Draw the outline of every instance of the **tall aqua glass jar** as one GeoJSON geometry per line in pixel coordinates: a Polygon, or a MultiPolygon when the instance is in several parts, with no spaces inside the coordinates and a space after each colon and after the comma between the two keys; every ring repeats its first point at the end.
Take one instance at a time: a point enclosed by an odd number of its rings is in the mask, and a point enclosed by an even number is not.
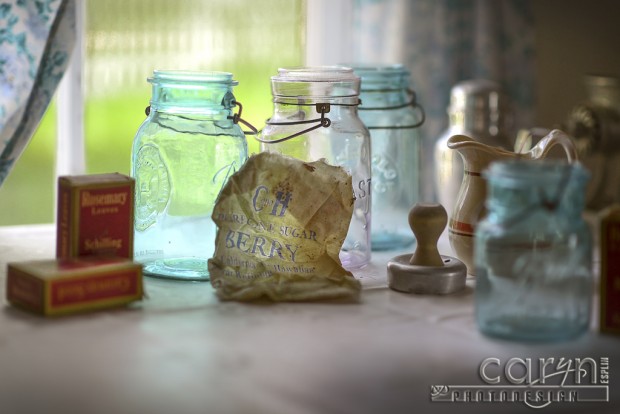
{"type": "Polygon", "coordinates": [[[418,128],[424,123],[424,112],[422,106],[417,102],[415,93],[410,87],[410,73],[402,64],[382,66],[354,66],[355,73],[361,78],[361,104],[359,108],[360,117],[369,130],[371,135],[372,195],[372,226],[371,237],[373,250],[388,250],[407,247],[415,241],[408,224],[408,215],[412,206],[420,200],[421,167],[421,139],[418,128]]]}
{"type": "Polygon", "coordinates": [[[274,113],[257,138],[261,141],[261,150],[276,152],[306,161],[315,161],[324,158],[329,164],[341,166],[352,176],[353,187],[351,196],[354,201],[354,210],[347,234],[340,252],[340,258],[344,268],[353,269],[364,266],[370,262],[371,254],[371,189],[370,138],[368,130],[358,116],[360,78],[355,75],[352,68],[340,66],[324,66],[317,67],[281,68],[276,76],[271,77],[271,83],[274,106],[274,113]]]}
{"type": "Polygon", "coordinates": [[[234,112],[237,103],[233,94],[233,87],[237,85],[230,73],[216,72],[155,71],[149,81],[152,85],[152,96],[147,118],[140,127],[135,137],[132,150],[131,175],[136,179],[134,244],[135,260],[144,264],[144,273],[149,276],[194,281],[209,280],[207,261],[213,254],[216,228],[211,216],[216,199],[227,178],[238,169],[247,158],[247,143],[234,112]]]}
{"type": "Polygon", "coordinates": [[[575,338],[589,329],[593,289],[592,256],[592,240],[589,228],[582,217],[585,195],[585,187],[589,174],[580,164],[570,164],[546,161],[495,162],[484,175],[488,179],[487,217],[477,225],[475,237],[476,288],[475,293],[477,323],[482,333],[492,336],[525,341],[554,341],[575,338]]]}

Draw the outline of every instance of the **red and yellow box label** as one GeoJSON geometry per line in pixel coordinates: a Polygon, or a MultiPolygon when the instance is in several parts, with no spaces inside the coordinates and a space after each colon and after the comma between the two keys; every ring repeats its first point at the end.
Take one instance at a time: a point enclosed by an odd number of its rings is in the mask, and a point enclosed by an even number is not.
{"type": "Polygon", "coordinates": [[[133,255],[134,188],[135,184],[134,179],[121,174],[105,174],[59,177],[58,183],[57,230],[57,239],[56,254],[57,258],[70,258],[86,256],[117,256],[132,259],[133,255]]]}
{"type": "Polygon", "coordinates": [[[98,309],[121,305],[143,299],[142,266],[127,259],[117,258],[91,258],[68,260],[49,260],[9,263],[7,273],[7,300],[14,305],[45,315],[57,315],[98,309]]]}

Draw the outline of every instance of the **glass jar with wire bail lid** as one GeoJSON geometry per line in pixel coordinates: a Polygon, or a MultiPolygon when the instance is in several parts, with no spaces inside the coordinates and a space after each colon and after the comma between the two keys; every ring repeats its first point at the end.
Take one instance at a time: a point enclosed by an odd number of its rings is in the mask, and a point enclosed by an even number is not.
{"type": "Polygon", "coordinates": [[[145,275],[174,279],[203,281],[209,279],[207,261],[213,255],[216,228],[211,216],[216,199],[227,178],[239,168],[248,156],[246,139],[238,123],[241,113],[233,114],[233,109],[238,105],[232,91],[237,84],[230,73],[220,72],[155,71],[149,81],[152,85],[152,96],[146,119],[140,127],[135,137],[132,150],[131,174],[136,180],[134,240],[135,260],[144,264],[145,275]]]}
{"type": "Polygon", "coordinates": [[[349,269],[359,268],[369,263],[371,255],[370,234],[371,195],[370,138],[368,130],[358,116],[360,78],[354,74],[353,69],[341,66],[328,66],[330,67],[280,68],[279,73],[271,78],[274,107],[274,113],[257,137],[261,143],[261,150],[276,152],[306,161],[314,161],[324,158],[329,164],[341,166],[352,175],[354,204],[353,216],[340,255],[343,266],[349,269]]]}
{"type": "Polygon", "coordinates": [[[497,161],[483,174],[488,181],[487,216],[477,225],[475,234],[476,298],[476,318],[480,330],[487,335],[527,341],[552,341],[573,338],[587,331],[589,326],[593,283],[592,264],[592,240],[589,227],[582,217],[585,197],[585,186],[590,174],[578,163],[569,164],[556,160],[532,161],[497,161]]]}
{"type": "Polygon", "coordinates": [[[407,224],[410,209],[420,199],[421,161],[421,139],[418,128],[424,123],[425,115],[422,106],[417,102],[415,93],[410,87],[410,73],[402,64],[383,66],[373,66],[353,65],[355,73],[361,77],[361,94],[360,117],[370,131],[372,148],[371,160],[372,168],[372,228],[371,237],[373,250],[388,250],[405,247],[414,243],[414,237],[407,224]]]}

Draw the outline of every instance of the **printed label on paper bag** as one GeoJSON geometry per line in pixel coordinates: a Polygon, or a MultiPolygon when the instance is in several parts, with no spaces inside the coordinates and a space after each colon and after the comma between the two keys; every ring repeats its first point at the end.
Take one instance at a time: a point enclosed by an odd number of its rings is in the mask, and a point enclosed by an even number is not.
{"type": "Polygon", "coordinates": [[[353,202],[351,177],[344,169],[319,161],[309,163],[277,154],[265,152],[251,157],[238,172],[231,176],[219,195],[212,217],[218,228],[214,257],[209,260],[210,279],[219,297],[225,300],[250,300],[266,297],[275,301],[315,300],[333,298],[358,299],[361,285],[351,274],[341,266],[339,252],[347,233],[353,210],[353,202]]]}

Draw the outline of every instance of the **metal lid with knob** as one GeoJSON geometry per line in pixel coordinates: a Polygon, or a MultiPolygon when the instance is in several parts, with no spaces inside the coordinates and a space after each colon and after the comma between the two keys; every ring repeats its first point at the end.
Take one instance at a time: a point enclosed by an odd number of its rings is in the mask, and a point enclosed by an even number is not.
{"type": "Polygon", "coordinates": [[[507,96],[498,83],[483,79],[473,79],[460,82],[452,87],[450,94],[450,101],[448,112],[451,126],[459,128],[474,136],[477,140],[486,144],[501,146],[505,148],[510,148],[510,122],[511,114],[507,96]]]}
{"type": "Polygon", "coordinates": [[[437,249],[437,242],[447,223],[447,214],[445,208],[440,204],[417,203],[410,211],[408,218],[409,224],[417,240],[417,246],[414,253],[397,256],[388,262],[387,266],[388,286],[394,290],[408,293],[445,295],[459,291],[465,287],[467,269],[464,263],[457,259],[449,256],[440,255],[437,249]]]}

